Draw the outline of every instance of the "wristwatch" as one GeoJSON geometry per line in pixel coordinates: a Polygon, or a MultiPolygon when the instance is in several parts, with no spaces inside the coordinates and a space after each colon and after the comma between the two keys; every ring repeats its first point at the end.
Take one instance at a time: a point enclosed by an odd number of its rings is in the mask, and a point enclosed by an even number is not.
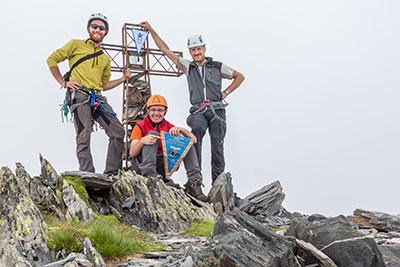
{"type": "Polygon", "coordinates": [[[228,95],[231,93],[226,89],[225,88],[224,92],[227,96],[228,95]]]}

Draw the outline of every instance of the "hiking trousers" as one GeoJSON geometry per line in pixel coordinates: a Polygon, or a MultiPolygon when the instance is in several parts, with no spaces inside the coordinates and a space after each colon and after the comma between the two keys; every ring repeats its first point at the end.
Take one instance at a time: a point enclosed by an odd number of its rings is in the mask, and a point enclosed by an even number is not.
{"type": "MultiPolygon", "coordinates": [[[[156,172],[162,175],[165,179],[165,168],[163,154],[157,155],[157,151],[159,146],[160,138],[155,144],[151,145],[144,145],[142,149],[141,153],[136,159],[139,163],[139,168],[135,163],[135,158],[132,165],[135,171],[143,175],[154,173],[156,172]]],[[[196,153],[194,147],[192,146],[186,155],[183,160],[186,173],[188,179],[200,178],[202,181],[202,176],[200,167],[199,167],[196,153]]],[[[149,131],[146,135],[150,134],[159,136],[158,132],[154,131],[149,131]]]]}
{"type": "MultiPolygon", "coordinates": [[[[90,146],[90,141],[92,130],[92,120],[94,120],[100,124],[109,138],[108,149],[104,174],[116,174],[120,168],[122,170],[123,141],[125,132],[123,127],[116,116],[111,115],[107,113],[100,107],[97,108],[91,107],[90,102],[78,106],[73,110],[74,122],[76,133],[76,152],[79,163],[79,170],[82,171],[95,172],[90,146]]],[[[73,103],[81,103],[87,101],[88,96],[76,91],[73,103]]],[[[112,107],[108,104],[103,96],[97,96],[98,99],[108,111],[113,112],[112,107]]]]}
{"type": "Polygon", "coordinates": [[[211,147],[211,164],[212,184],[216,180],[219,175],[223,172],[225,168],[224,151],[224,140],[226,133],[227,129],[226,122],[226,111],[223,109],[215,110],[218,116],[224,120],[215,119],[214,120],[215,116],[211,110],[208,109],[204,112],[195,113],[189,115],[187,119],[187,123],[191,128],[193,133],[197,139],[197,143],[195,144],[195,148],[200,168],[202,163],[202,146],[203,138],[208,128],[210,137],[211,147]]]}

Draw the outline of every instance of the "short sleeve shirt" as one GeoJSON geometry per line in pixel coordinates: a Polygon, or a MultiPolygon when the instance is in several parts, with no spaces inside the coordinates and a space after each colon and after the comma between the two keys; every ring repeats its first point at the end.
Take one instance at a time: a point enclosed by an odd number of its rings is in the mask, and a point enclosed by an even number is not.
{"type": "MultiPolygon", "coordinates": [[[[189,66],[191,62],[190,60],[180,57],[179,56],[178,61],[177,68],[183,72],[187,77],[189,73],[189,66]]],[[[233,78],[233,75],[235,70],[232,68],[222,63],[221,70],[221,74],[222,78],[229,79],[229,80],[233,78]]],[[[202,74],[201,69],[204,65],[202,66],[196,66],[199,68],[200,74],[201,72],[202,74]]]]}

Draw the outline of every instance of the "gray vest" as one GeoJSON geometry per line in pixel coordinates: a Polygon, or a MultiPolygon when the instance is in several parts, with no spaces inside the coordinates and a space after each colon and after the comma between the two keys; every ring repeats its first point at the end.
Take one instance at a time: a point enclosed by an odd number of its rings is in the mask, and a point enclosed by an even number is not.
{"type": "Polygon", "coordinates": [[[187,77],[191,104],[194,106],[200,105],[203,101],[207,99],[212,101],[221,101],[222,99],[221,90],[222,84],[221,69],[222,63],[217,61],[213,61],[211,57],[206,57],[207,62],[204,65],[200,70],[194,62],[194,61],[190,63],[187,77]]]}

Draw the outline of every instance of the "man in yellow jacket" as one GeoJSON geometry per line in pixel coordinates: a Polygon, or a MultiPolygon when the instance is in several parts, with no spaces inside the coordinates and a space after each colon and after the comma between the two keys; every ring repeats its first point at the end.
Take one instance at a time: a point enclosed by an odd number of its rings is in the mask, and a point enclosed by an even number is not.
{"type": "Polygon", "coordinates": [[[90,147],[90,140],[92,129],[92,120],[97,121],[105,131],[109,139],[108,151],[104,173],[110,175],[116,174],[122,167],[122,157],[123,149],[124,129],[111,107],[102,95],[102,91],[109,90],[119,85],[128,79],[131,75],[129,69],[124,71],[123,76],[118,79],[110,81],[111,73],[111,62],[108,56],[101,52],[102,48],[101,43],[103,39],[107,34],[109,29],[108,19],[100,13],[96,13],[91,15],[88,21],[87,28],[89,34],[89,38],[84,40],[73,39],[64,46],[52,53],[47,59],[47,63],[53,76],[60,85],[67,88],[71,100],[70,104],[70,108],[74,118],[74,124],[76,132],[76,152],[79,163],[79,171],[95,172],[90,147]],[[70,68],[79,60],[86,56],[97,53],[95,52],[100,52],[92,57],[79,63],[76,67],[71,70],[69,78],[65,80],[62,76],[58,67],[58,63],[68,59],[70,68]]]}

